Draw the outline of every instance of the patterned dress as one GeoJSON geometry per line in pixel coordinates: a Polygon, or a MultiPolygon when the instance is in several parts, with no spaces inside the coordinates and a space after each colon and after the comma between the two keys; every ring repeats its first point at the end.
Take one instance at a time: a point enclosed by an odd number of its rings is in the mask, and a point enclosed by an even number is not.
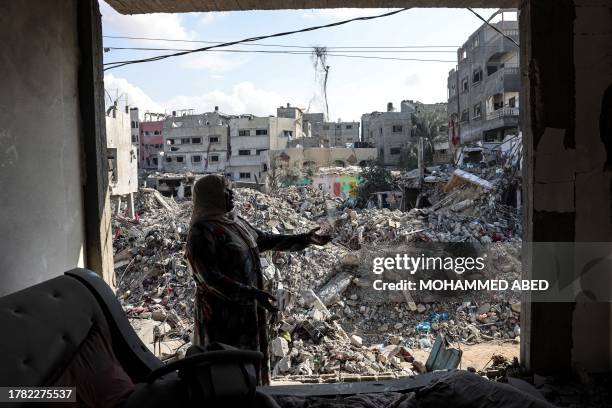
{"type": "Polygon", "coordinates": [[[269,384],[270,376],[266,311],[254,298],[253,288],[263,289],[263,279],[259,253],[267,250],[284,251],[299,251],[309,246],[308,234],[290,235],[281,235],[262,232],[254,228],[242,219],[238,218],[235,223],[241,222],[252,234],[258,247],[252,248],[241,235],[236,225],[213,220],[196,223],[191,228],[187,243],[186,254],[192,267],[197,286],[194,343],[205,346],[215,341],[243,349],[262,351],[265,357],[259,371],[258,384],[269,384]]]}

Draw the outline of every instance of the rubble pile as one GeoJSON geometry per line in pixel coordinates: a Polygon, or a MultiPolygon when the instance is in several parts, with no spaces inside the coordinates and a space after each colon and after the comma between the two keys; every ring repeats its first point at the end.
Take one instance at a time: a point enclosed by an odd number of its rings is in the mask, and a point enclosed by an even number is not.
{"type": "MultiPolygon", "coordinates": [[[[403,252],[405,243],[470,242],[491,245],[491,261],[496,265],[495,272],[509,279],[515,278],[520,271],[520,223],[515,223],[516,210],[508,210],[509,215],[501,217],[502,188],[495,183],[490,191],[475,183],[463,182],[446,192],[445,188],[452,179],[451,173],[440,172],[426,187],[431,206],[407,211],[371,208],[358,209],[311,186],[285,187],[271,195],[244,188],[235,189],[235,207],[239,214],[255,227],[267,232],[287,234],[304,233],[316,227],[335,236],[333,242],[324,247],[314,246],[299,252],[275,252],[263,254],[262,263],[267,290],[277,296],[280,312],[270,325],[272,366],[274,376],[310,381],[340,374],[370,376],[405,376],[424,371],[423,362],[413,361],[412,349],[431,349],[437,334],[442,333],[457,341],[473,343],[495,339],[520,340],[520,303],[515,299],[493,294],[475,294],[469,299],[412,298],[407,291],[372,291],[371,257],[382,252],[403,252]]],[[[145,342],[164,359],[178,358],[184,354],[193,332],[193,306],[195,286],[184,257],[184,252],[192,206],[190,201],[177,202],[151,189],[143,189],[137,195],[136,210],[139,215],[134,221],[116,215],[113,222],[117,294],[128,316],[145,342]]],[[[398,280],[398,277],[385,275],[386,280],[398,280]]]]}

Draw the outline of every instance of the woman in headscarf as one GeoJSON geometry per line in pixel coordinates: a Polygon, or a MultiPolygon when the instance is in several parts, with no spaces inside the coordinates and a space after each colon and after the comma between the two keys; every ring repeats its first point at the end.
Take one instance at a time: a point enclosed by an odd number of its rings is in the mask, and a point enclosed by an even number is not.
{"type": "Polygon", "coordinates": [[[233,211],[233,194],[228,182],[221,175],[208,175],[199,179],[194,186],[193,199],[193,209],[186,249],[186,254],[192,269],[197,285],[194,343],[205,346],[213,342],[224,343],[238,348],[261,351],[265,357],[258,373],[258,384],[269,385],[268,340],[265,310],[275,312],[274,297],[263,289],[263,280],[259,253],[266,250],[287,251],[299,251],[312,244],[325,245],[332,239],[330,235],[317,235],[315,229],[306,234],[290,235],[268,234],[255,229],[233,211]]]}

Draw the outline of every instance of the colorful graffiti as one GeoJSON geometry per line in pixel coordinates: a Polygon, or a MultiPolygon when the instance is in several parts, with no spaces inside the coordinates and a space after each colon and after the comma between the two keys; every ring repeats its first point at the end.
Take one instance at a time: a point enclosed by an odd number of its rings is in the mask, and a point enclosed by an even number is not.
{"type": "Polygon", "coordinates": [[[359,175],[322,174],[311,177],[306,176],[289,182],[286,184],[300,186],[313,185],[335,197],[340,197],[344,199],[351,197],[356,197],[356,189],[359,184],[363,183],[363,178],[359,175]]]}

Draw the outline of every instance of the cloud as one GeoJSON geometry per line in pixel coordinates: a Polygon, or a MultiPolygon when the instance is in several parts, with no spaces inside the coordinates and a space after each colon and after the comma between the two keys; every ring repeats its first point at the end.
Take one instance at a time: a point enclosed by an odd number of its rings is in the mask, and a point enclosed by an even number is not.
{"type": "MultiPolygon", "coordinates": [[[[140,88],[130,83],[125,79],[116,77],[111,73],[106,73],[104,79],[104,87],[110,94],[113,99],[118,92],[119,95],[126,94],[129,105],[138,107],[142,117],[145,111],[158,112],[164,112],[164,108],[150,97],[140,88]]],[[[105,95],[105,99],[107,104],[109,103],[108,96],[105,95]]]]}
{"type": "Polygon", "coordinates": [[[407,86],[411,86],[415,85],[420,84],[421,80],[420,76],[418,73],[414,73],[409,75],[405,78],[404,84],[407,86]]]}
{"type": "MultiPolygon", "coordinates": [[[[135,37],[160,38],[183,40],[193,40],[196,34],[188,31],[183,24],[183,16],[179,14],[161,13],[130,15],[121,15],[107,4],[102,1],[100,3],[102,16],[103,30],[105,35],[111,33],[117,35],[135,37]]],[[[162,41],[152,41],[141,40],[137,41],[130,41],[130,45],[138,45],[176,47],[176,42],[162,41]]]]}
{"type": "Polygon", "coordinates": [[[342,20],[350,19],[360,17],[378,15],[392,10],[393,9],[377,8],[339,8],[335,9],[315,9],[302,13],[302,17],[309,19],[320,18],[324,18],[342,20]]]}
{"type": "Polygon", "coordinates": [[[202,52],[180,57],[180,67],[187,69],[202,69],[210,71],[212,73],[222,73],[233,70],[241,66],[247,62],[247,58],[230,56],[215,52],[202,52]]]}
{"type": "Polygon", "coordinates": [[[304,102],[292,100],[275,92],[257,88],[252,82],[242,82],[234,85],[229,92],[216,90],[199,95],[177,95],[166,101],[160,102],[155,101],[143,90],[123,78],[115,77],[112,73],[107,73],[104,80],[106,89],[110,91],[111,97],[115,96],[117,89],[120,94],[126,94],[130,105],[138,107],[141,113],[148,111],[155,112],[166,112],[179,109],[193,109],[200,113],[212,111],[217,105],[224,114],[244,114],[248,113],[260,116],[276,115],[276,108],[289,101],[296,106],[305,106],[304,102]]]}
{"type": "Polygon", "coordinates": [[[203,25],[209,25],[221,18],[225,16],[228,13],[224,12],[207,12],[205,13],[201,13],[200,17],[198,19],[198,24],[203,25]]]}
{"type": "Polygon", "coordinates": [[[276,107],[286,104],[286,97],[274,92],[256,88],[254,84],[249,82],[242,82],[233,86],[231,92],[227,93],[218,90],[195,96],[176,96],[169,100],[166,105],[173,109],[194,109],[199,112],[205,112],[212,111],[215,106],[219,106],[220,111],[229,114],[242,114],[249,113],[260,116],[276,115],[276,107]]]}

